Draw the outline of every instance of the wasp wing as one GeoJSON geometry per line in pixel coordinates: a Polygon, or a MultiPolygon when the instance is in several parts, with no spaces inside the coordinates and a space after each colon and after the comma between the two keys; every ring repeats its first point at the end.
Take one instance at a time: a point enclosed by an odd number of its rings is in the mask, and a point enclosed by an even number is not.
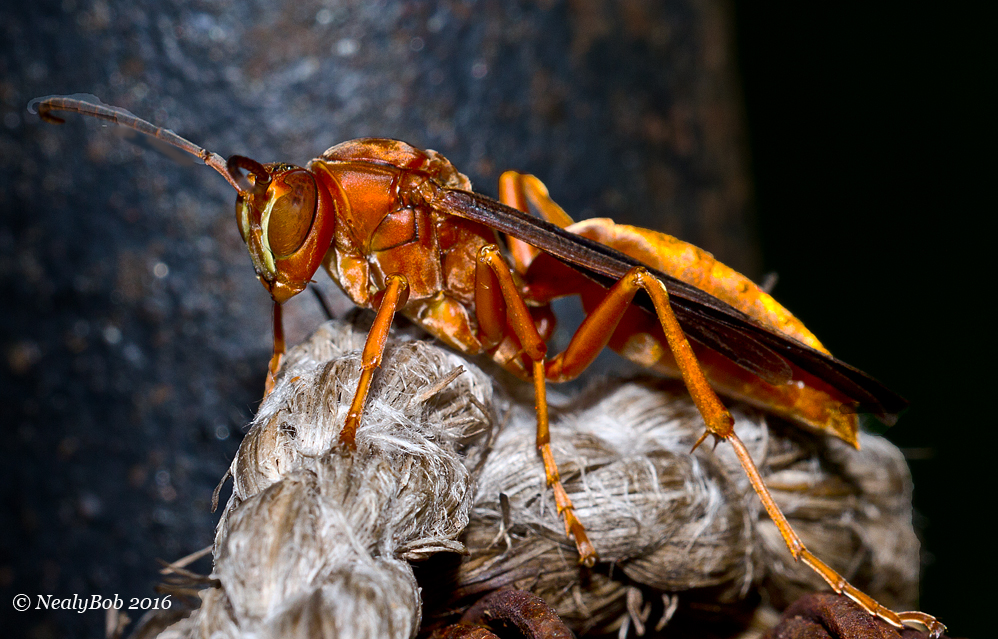
{"type": "MultiPolygon", "coordinates": [[[[442,189],[437,203],[446,207],[451,214],[483,224],[535,246],[608,288],[618,281],[633,267],[640,266],[649,270],[665,284],[675,316],[689,337],[718,352],[765,381],[776,385],[791,381],[792,371],[789,362],[828,383],[857,402],[859,410],[876,414],[887,423],[893,423],[898,413],[907,406],[907,401],[867,374],[839,360],[765,327],[747,315],[702,290],[646,265],[627,255],[600,243],[571,233],[538,217],[507,206],[484,195],[455,189],[442,189]]],[[[635,302],[654,314],[650,299],[641,294],[635,302]]]]}

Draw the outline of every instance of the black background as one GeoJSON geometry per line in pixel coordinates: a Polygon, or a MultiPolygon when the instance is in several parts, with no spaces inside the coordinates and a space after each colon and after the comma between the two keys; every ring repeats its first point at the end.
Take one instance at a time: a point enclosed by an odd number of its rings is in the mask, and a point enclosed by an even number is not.
{"type": "Polygon", "coordinates": [[[993,274],[995,99],[995,46],[985,28],[996,24],[990,12],[924,3],[868,3],[848,11],[817,3],[768,5],[737,3],[738,49],[745,90],[764,266],[780,275],[775,294],[841,357],[877,376],[912,402],[888,437],[911,453],[915,503],[925,527],[926,559],[921,606],[949,624],[954,636],[991,636],[985,616],[998,594],[993,575],[996,563],[986,517],[996,501],[990,487],[994,466],[994,363],[993,274]]]}

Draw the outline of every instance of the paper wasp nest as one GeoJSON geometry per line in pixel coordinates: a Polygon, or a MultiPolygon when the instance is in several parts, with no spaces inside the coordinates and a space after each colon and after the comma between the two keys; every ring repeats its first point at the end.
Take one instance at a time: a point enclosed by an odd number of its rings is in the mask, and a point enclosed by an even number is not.
{"type": "MultiPolygon", "coordinates": [[[[399,338],[391,341],[369,397],[354,454],[342,454],[336,441],[356,385],[365,329],[330,321],[290,354],[274,392],[265,400],[231,467],[235,487],[217,529],[212,587],[200,591],[201,606],[178,621],[176,612],[140,623],[137,637],[408,637],[454,622],[458,613],[492,590],[513,587],[541,595],[576,633],[655,634],[683,635],[684,623],[706,636],[757,636],[762,625],[774,621],[771,604],[781,608],[806,591],[827,589],[808,569],[794,564],[773,524],[769,521],[728,446],[689,452],[703,424],[681,386],[662,380],[607,381],[573,397],[553,397],[552,443],[563,479],[603,563],[583,571],[554,506],[534,444],[532,397],[509,399],[480,368],[430,343],[399,338]]],[[[862,451],[788,427],[769,427],[761,413],[733,405],[736,427],[788,518],[809,548],[887,606],[911,607],[917,595],[918,543],[911,528],[910,483],[902,455],[882,438],[861,435],[862,451]]]]}

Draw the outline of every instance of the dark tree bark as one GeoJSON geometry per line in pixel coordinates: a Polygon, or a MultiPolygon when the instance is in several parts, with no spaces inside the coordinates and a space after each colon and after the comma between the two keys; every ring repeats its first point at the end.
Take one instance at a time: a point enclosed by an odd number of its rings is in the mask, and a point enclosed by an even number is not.
{"type": "MultiPolygon", "coordinates": [[[[214,520],[208,502],[261,395],[269,346],[269,299],[255,280],[233,220],[233,193],[217,175],[201,166],[183,166],[126,142],[94,122],[73,118],[61,128],[41,123],[24,109],[35,96],[89,92],[215,151],[302,164],[337,142],[360,136],[396,137],[446,154],[483,192],[493,194],[496,176],[508,167],[537,174],[572,216],[602,216],[661,229],[706,248],[735,267],[757,276],[737,87],[733,75],[727,12],[703,0],[666,2],[317,2],[89,2],[44,0],[8,5],[0,13],[0,211],[0,290],[4,359],[0,381],[4,428],[0,480],[4,525],[0,527],[0,590],[8,602],[14,593],[148,597],[157,578],[155,558],[173,559],[211,543],[214,520]]],[[[102,613],[16,613],[4,605],[0,625],[25,632],[97,635],[103,623],[102,613]]],[[[287,312],[292,342],[316,326],[322,314],[307,294],[287,312]]]]}

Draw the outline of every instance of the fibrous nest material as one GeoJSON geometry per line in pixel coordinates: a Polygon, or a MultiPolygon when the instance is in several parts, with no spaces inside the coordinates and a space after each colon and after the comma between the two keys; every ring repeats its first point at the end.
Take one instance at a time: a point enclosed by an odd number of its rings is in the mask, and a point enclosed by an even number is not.
{"type": "MultiPolygon", "coordinates": [[[[827,589],[806,567],[795,565],[727,445],[691,451],[703,424],[681,386],[662,380],[603,381],[574,396],[552,396],[552,445],[565,485],[602,560],[593,570],[582,569],[554,506],[534,444],[534,414],[529,396],[522,401],[464,358],[435,345],[405,336],[391,340],[367,402],[354,453],[342,450],[337,439],[359,376],[359,353],[366,336],[366,327],[331,321],[290,353],[273,393],[263,403],[230,468],[234,488],[217,529],[211,586],[201,591],[199,605],[178,621],[178,613],[144,620],[135,636],[187,637],[411,637],[445,627],[481,597],[500,588],[513,588],[539,594],[577,634],[758,637],[781,609],[805,592],[827,589]]],[[[882,438],[861,434],[861,450],[778,423],[754,410],[733,404],[736,427],[788,518],[809,548],[886,606],[910,608],[917,595],[918,544],[911,527],[910,482],[901,453],[882,438]]]]}

